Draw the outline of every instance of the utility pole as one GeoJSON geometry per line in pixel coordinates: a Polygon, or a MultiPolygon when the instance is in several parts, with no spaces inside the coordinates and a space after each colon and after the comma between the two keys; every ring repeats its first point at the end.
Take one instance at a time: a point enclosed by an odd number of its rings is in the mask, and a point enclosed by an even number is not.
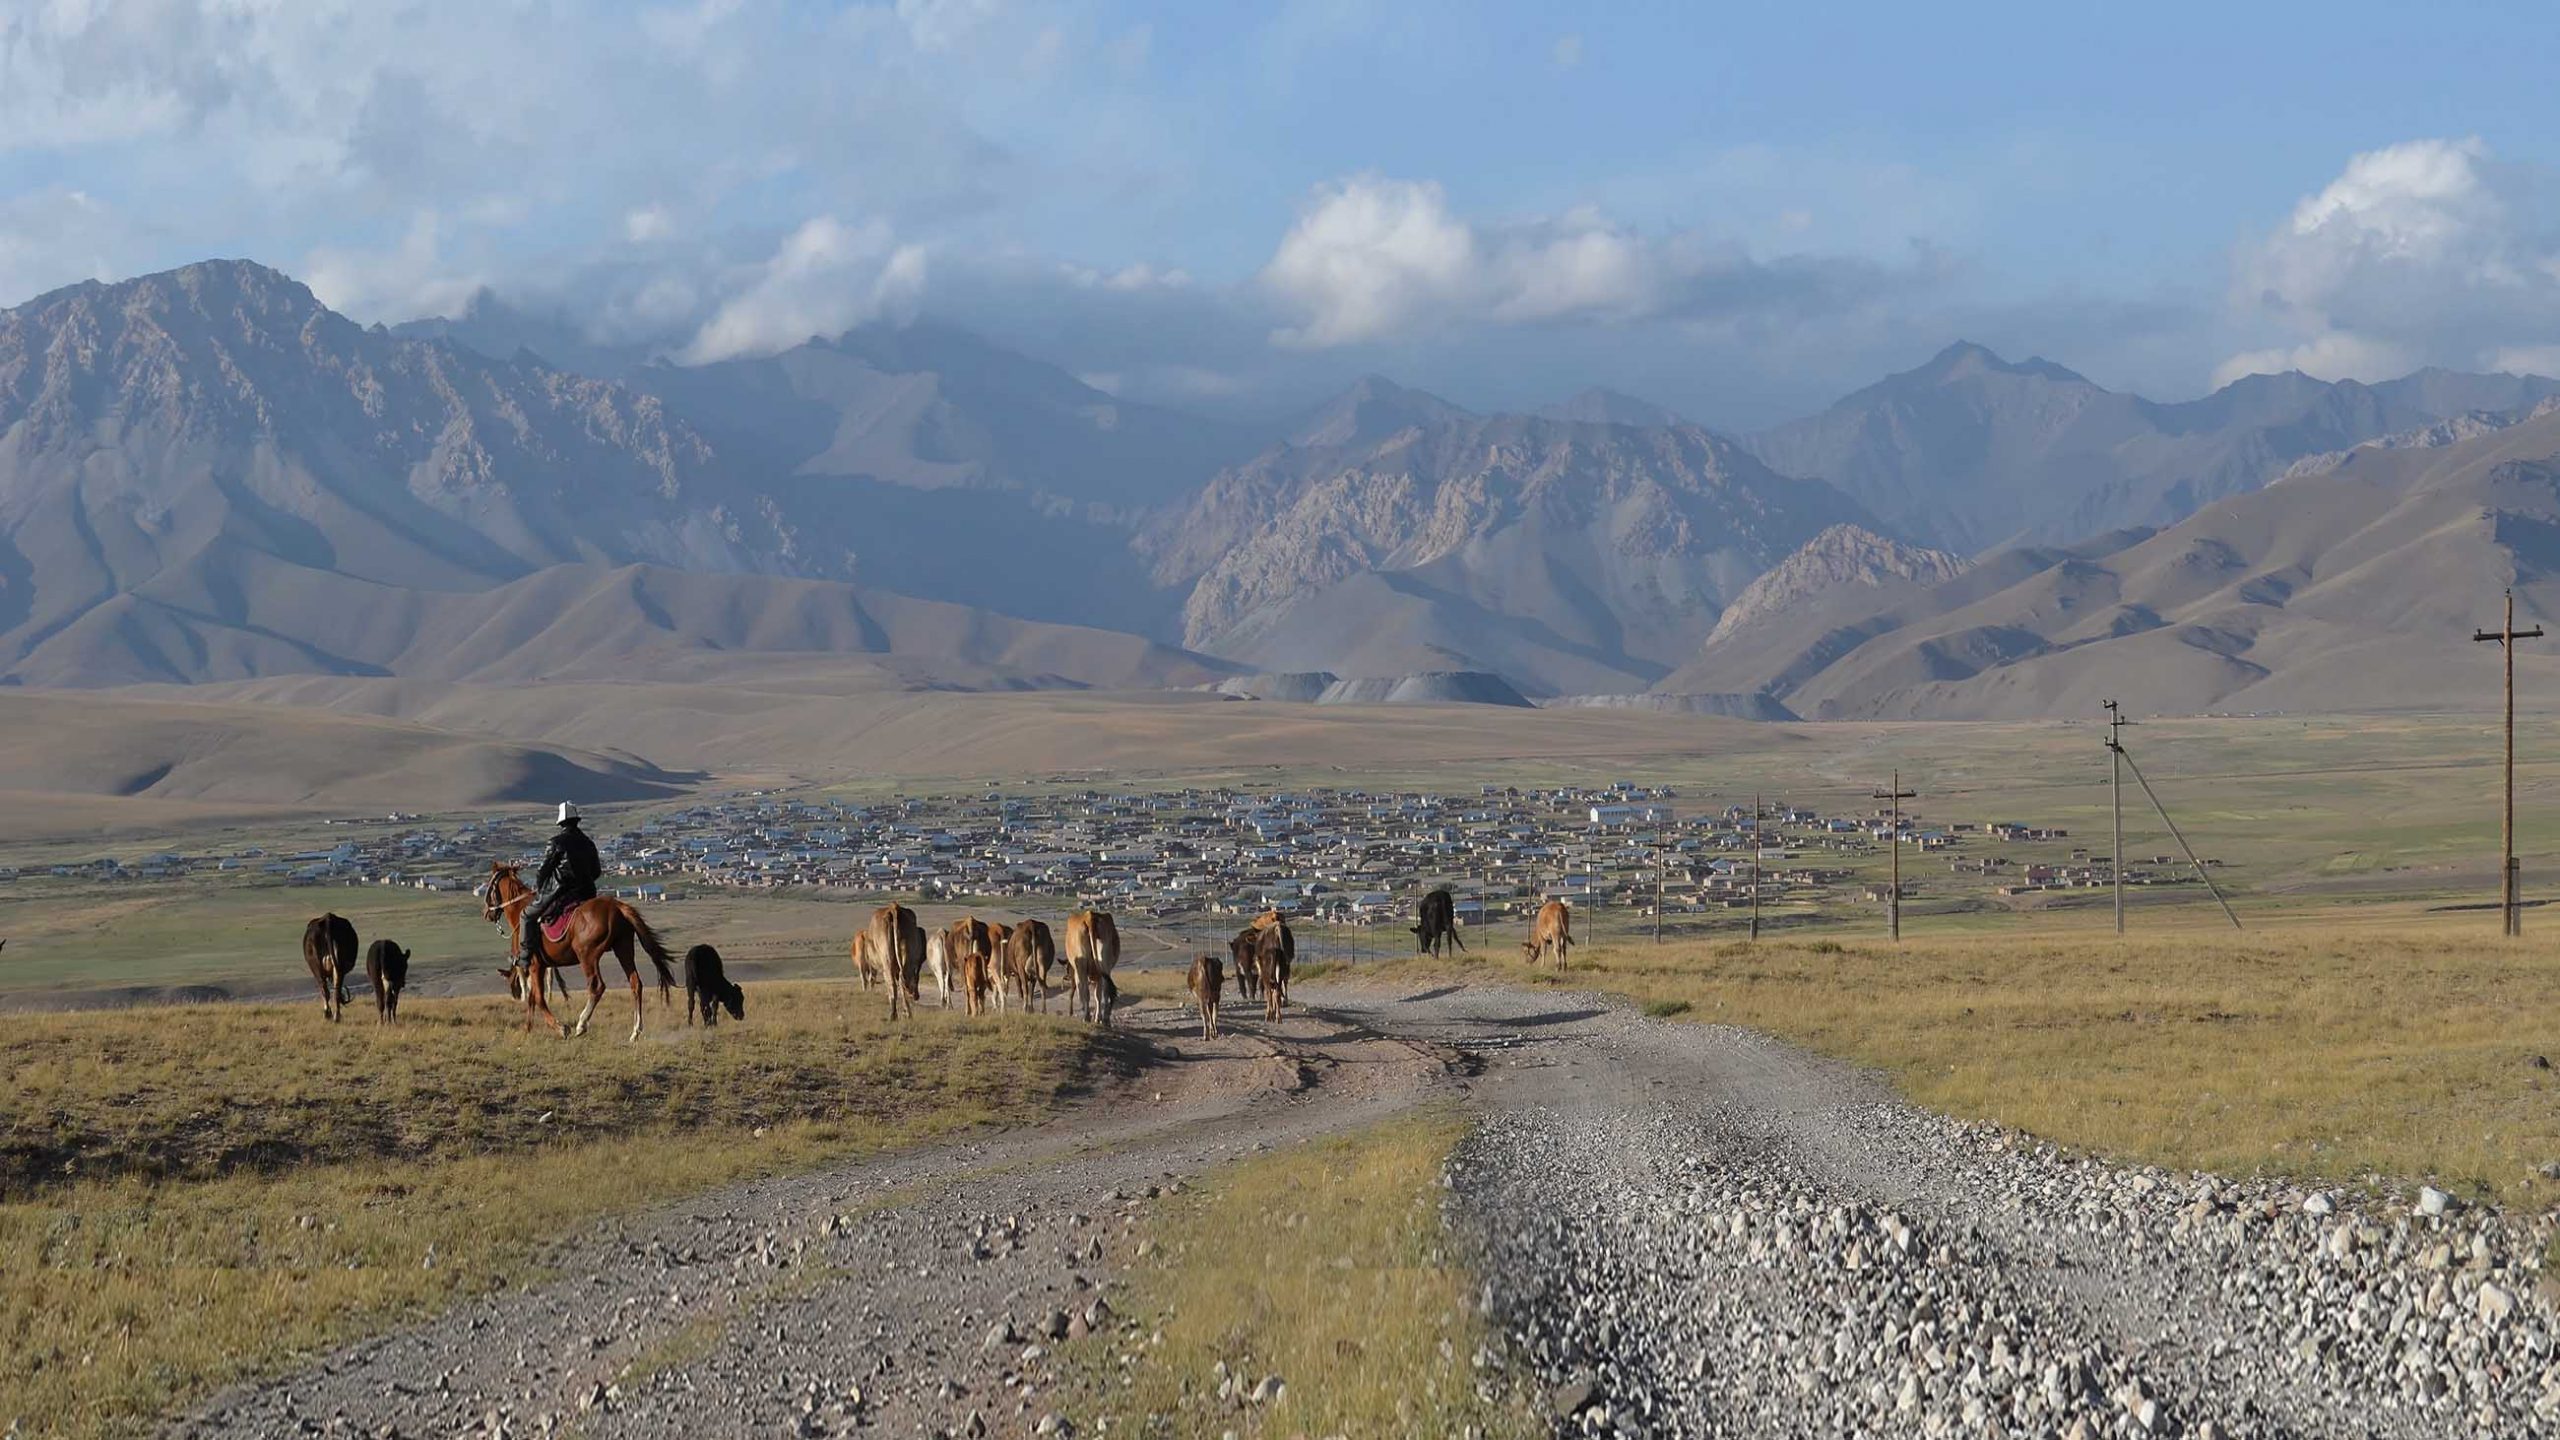
{"type": "Polygon", "coordinates": [[[2111,757],[2111,799],[2113,827],[2111,860],[2113,884],[2114,929],[2118,936],[2124,935],[2124,872],[2121,787],[2124,754],[2120,738],[2121,727],[2125,724],[2118,702],[2111,699],[2102,702],[2109,715],[2107,744],[2111,757]]]}
{"type": "Polygon", "coordinates": [[[2502,933],[2509,937],[2521,937],[2520,876],[2515,851],[2515,722],[2514,641],[2544,636],[2542,626],[2519,632],[2515,627],[2512,588],[2505,593],[2505,618],[2501,632],[2477,631],[2474,642],[2496,641],[2503,646],[2505,671],[2505,740],[2502,884],[2502,933]]]}
{"type": "Polygon", "coordinates": [[[1760,935],[1761,852],[1763,844],[1762,830],[1763,808],[1761,795],[1755,791],[1752,824],[1752,863],[1750,889],[1750,939],[1756,942],[1760,935]]]}
{"type": "Polygon", "coordinates": [[[1655,874],[1653,928],[1653,943],[1658,946],[1662,941],[1663,898],[1664,892],[1664,859],[1658,839],[1655,854],[1655,874]]]}
{"type": "Polygon", "coordinates": [[[1891,851],[1891,875],[1888,905],[1890,939],[1898,943],[1900,937],[1899,830],[1899,801],[1905,798],[1916,798],[1916,792],[1901,789],[1897,769],[1891,772],[1891,782],[1887,790],[1873,793],[1872,798],[1888,799],[1891,804],[1888,840],[1891,851]]]}

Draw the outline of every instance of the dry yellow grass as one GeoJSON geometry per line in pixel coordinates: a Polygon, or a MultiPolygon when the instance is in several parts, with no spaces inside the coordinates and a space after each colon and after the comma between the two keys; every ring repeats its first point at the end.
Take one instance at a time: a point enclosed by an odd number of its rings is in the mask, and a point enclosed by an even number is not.
{"type": "Polygon", "coordinates": [[[513,1008],[494,1001],[411,1002],[396,1032],[366,1023],[329,1027],[302,1006],[155,1010],[14,1019],[5,1047],[12,1084],[0,1098],[6,1193],[0,1200],[0,1429],[73,1437],[126,1433],[210,1387],[440,1304],[534,1274],[543,1248],[603,1214],[665,1202],[695,1191],[979,1126],[1032,1119],[1109,1061],[1076,1026],[1017,1017],[975,1024],[931,1012],[894,1031],[849,985],[754,988],[747,1021],[709,1031],[655,1030],[636,1046],[597,1036],[576,1043],[518,1033],[513,1008]]]}
{"type": "MultiPolygon", "coordinates": [[[[1999,1121],[2065,1144],[2175,1166],[2333,1178],[2432,1178],[2450,1188],[2527,1204],[2552,1200],[2556,1186],[2534,1172],[2560,1156],[2560,1072],[2535,1066],[2535,1056],[2560,1061],[2560,947],[2541,939],[2514,946],[2464,931],[2306,928],[2243,935],[2198,931],[2158,939],[1978,937],[1845,944],[1616,945],[1577,950],[1567,983],[1620,993],[1653,1007],[1687,1003],[1682,1020],[1751,1026],[1881,1070],[1910,1098],[1948,1114],[1999,1121]]],[[[1464,970],[1524,978],[1516,961],[1497,957],[1464,970]]]]}
{"type": "Polygon", "coordinates": [[[1399,1120],[1350,1137],[1316,1142],[1225,1168],[1194,1189],[1162,1201],[1147,1228],[1155,1249],[1132,1266],[1130,1302],[1148,1331],[1163,1337],[1134,1351],[1115,1335],[1084,1342],[1082,1402],[1092,1417],[1112,1416],[1110,1431],[1150,1437],[1236,1434],[1279,1436],[1527,1437],[1541,1432],[1520,1403],[1479,1401],[1471,1357],[1485,1334],[1474,1312],[1471,1277],[1447,1252],[1439,1208],[1441,1167],[1466,1128],[1458,1117],[1443,1114],[1399,1120]],[[1214,1370],[1221,1361],[1247,1388],[1272,1375],[1286,1383],[1279,1397],[1259,1407],[1217,1400],[1214,1370]]]}

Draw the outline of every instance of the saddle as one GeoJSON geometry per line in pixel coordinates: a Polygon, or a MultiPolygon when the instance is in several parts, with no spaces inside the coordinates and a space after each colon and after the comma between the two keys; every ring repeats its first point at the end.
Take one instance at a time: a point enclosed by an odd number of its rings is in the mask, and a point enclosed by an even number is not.
{"type": "Polygon", "coordinates": [[[562,943],[572,923],[583,908],[593,901],[583,901],[570,906],[555,917],[542,923],[541,930],[547,942],[553,945],[562,943]]]}

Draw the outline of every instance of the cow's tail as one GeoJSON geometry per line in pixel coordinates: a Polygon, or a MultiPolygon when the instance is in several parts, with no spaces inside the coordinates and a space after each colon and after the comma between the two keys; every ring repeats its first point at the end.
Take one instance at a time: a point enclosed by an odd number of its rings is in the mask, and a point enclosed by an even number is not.
{"type": "Polygon", "coordinates": [[[662,1005],[671,1005],[675,978],[671,966],[671,958],[662,940],[638,912],[625,905],[623,909],[631,924],[637,941],[652,961],[656,969],[661,990],[662,1005]]]}

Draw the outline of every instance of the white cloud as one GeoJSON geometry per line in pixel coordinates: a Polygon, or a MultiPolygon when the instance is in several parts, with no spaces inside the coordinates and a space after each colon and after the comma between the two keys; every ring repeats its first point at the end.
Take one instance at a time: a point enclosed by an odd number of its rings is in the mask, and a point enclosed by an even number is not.
{"type": "Polygon", "coordinates": [[[925,288],[925,253],[919,245],[899,244],[885,224],[849,225],[831,216],[819,216],[794,229],[767,261],[746,271],[682,353],[686,362],[697,363],[778,351],[819,335],[831,335],[867,320],[913,308],[925,288]]]}
{"type": "Polygon", "coordinates": [[[1757,312],[1821,310],[1852,302],[1892,277],[1850,262],[1794,259],[1768,263],[1686,233],[1657,237],[1642,236],[1588,207],[1545,218],[1497,225],[1476,224],[1454,214],[1438,184],[1364,176],[1321,187],[1306,205],[1259,276],[1264,289],[1302,319],[1271,337],[1284,346],[1319,348],[1376,341],[1468,323],[1514,325],[1671,319],[1730,320],[1757,312]]]}
{"type": "Polygon", "coordinates": [[[135,245],[125,219],[88,193],[74,189],[47,189],[0,199],[0,298],[30,295],[81,279],[116,279],[127,271],[135,245]]]}
{"type": "Polygon", "coordinates": [[[666,239],[672,234],[674,226],[672,213],[665,205],[653,203],[631,209],[625,214],[623,227],[626,240],[634,244],[647,244],[666,239]]]}
{"type": "Polygon", "coordinates": [[[317,248],[305,259],[300,277],[326,306],[368,321],[398,321],[427,315],[456,313],[485,282],[484,276],[449,261],[441,251],[441,219],[432,209],[417,212],[399,241],[386,249],[317,248]]]}
{"type": "Polygon", "coordinates": [[[1568,70],[1579,68],[1585,56],[1585,44],[1583,36],[1577,32],[1569,32],[1557,38],[1551,50],[1552,63],[1558,68],[1568,70]]]}
{"type": "Polygon", "coordinates": [[[2560,226],[2544,179],[2528,169],[2499,162],[2484,141],[2469,139],[2417,139],[2354,155],[2337,177],[2296,204],[2284,225],[2241,252],[2235,265],[2234,301],[2241,314],[2288,336],[2282,342],[2235,355],[2216,369],[2217,378],[2292,367],[2326,378],[2382,379],[2421,364],[2491,365],[2520,346],[2539,346],[2560,324],[2560,226]]]}

